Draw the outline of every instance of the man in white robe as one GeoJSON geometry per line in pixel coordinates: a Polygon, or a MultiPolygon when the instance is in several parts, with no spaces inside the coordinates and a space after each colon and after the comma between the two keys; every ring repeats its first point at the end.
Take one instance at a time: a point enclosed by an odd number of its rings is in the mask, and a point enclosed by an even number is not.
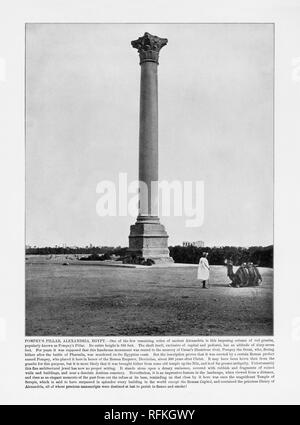
{"type": "Polygon", "coordinates": [[[198,271],[197,278],[198,280],[202,281],[202,288],[207,289],[206,282],[208,281],[209,277],[209,269],[210,271],[209,263],[207,259],[208,253],[204,252],[202,256],[199,261],[198,271]]]}

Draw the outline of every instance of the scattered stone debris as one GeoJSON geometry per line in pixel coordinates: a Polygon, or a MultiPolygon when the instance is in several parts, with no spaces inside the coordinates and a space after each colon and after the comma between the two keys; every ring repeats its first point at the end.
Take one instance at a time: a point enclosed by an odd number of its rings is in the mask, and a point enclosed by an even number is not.
{"type": "Polygon", "coordinates": [[[129,256],[127,256],[123,258],[122,263],[125,264],[134,264],[148,266],[155,264],[155,261],[151,259],[144,260],[146,259],[144,258],[139,256],[133,255],[129,256]]]}

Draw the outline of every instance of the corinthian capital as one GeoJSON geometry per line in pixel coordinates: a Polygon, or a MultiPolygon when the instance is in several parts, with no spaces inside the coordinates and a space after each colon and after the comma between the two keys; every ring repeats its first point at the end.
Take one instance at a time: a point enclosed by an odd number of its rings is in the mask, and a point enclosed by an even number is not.
{"type": "Polygon", "coordinates": [[[138,39],[131,42],[132,47],[137,49],[140,56],[140,64],[147,61],[154,62],[158,63],[159,53],[162,47],[166,45],[169,41],[165,38],[161,38],[153,35],[147,32],[145,32],[144,36],[138,38],[138,39]]]}

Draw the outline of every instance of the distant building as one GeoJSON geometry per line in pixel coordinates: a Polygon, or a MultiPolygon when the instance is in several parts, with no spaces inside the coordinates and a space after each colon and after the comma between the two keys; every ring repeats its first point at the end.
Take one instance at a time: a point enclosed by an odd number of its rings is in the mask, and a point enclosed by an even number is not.
{"type": "Polygon", "coordinates": [[[198,247],[204,247],[204,241],[197,241],[191,242],[185,241],[181,244],[185,247],[191,246],[198,247]]]}

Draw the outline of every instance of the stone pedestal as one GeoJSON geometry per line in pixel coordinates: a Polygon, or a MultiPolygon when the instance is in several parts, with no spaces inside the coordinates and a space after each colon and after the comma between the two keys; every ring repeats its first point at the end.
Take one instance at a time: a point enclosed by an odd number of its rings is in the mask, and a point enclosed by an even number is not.
{"type": "Polygon", "coordinates": [[[130,227],[129,246],[129,251],[133,254],[152,259],[156,262],[171,262],[174,260],[169,256],[168,243],[168,236],[163,225],[160,222],[158,216],[158,104],[157,73],[159,53],[160,49],[167,44],[168,40],[145,33],[144,36],[132,42],[132,46],[138,50],[140,58],[141,72],[140,97],[140,116],[139,139],[139,180],[140,184],[139,203],[139,213],[136,223],[130,227]]]}
{"type": "Polygon", "coordinates": [[[129,246],[129,251],[133,254],[138,255],[145,258],[145,259],[150,258],[156,262],[169,262],[174,260],[169,256],[168,241],[168,236],[163,225],[159,221],[158,217],[150,217],[146,218],[138,218],[136,223],[130,227],[129,246]]]}

